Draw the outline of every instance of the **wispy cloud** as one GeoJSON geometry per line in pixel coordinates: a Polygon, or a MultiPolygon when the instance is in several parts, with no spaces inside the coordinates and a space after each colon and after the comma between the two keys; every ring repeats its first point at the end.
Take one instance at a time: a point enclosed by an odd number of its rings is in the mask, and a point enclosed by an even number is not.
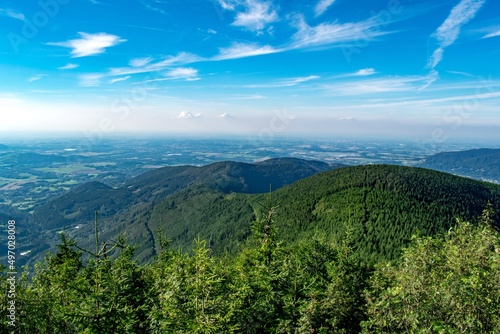
{"type": "Polygon", "coordinates": [[[236,16],[232,24],[234,26],[242,27],[246,29],[260,34],[269,24],[279,20],[278,14],[274,8],[271,1],[255,0],[218,0],[218,2],[223,9],[231,11],[237,11],[236,16]]]}
{"type": "Polygon", "coordinates": [[[308,81],[320,79],[320,76],[314,75],[309,75],[311,76],[293,78],[289,78],[285,79],[272,83],[268,84],[255,85],[251,85],[245,86],[248,88],[270,88],[291,87],[296,86],[302,83],[308,82],[308,81]]]}
{"type": "Polygon", "coordinates": [[[199,80],[198,74],[198,70],[190,67],[188,68],[176,68],[169,71],[164,75],[168,78],[175,79],[185,79],[189,81],[199,80]]]}
{"type": "Polygon", "coordinates": [[[384,35],[389,33],[381,30],[378,23],[375,18],[371,18],[365,21],[358,22],[340,23],[335,22],[331,23],[322,23],[316,26],[309,26],[302,15],[297,15],[294,24],[298,31],[292,37],[292,42],[289,48],[301,48],[336,44],[339,45],[368,40],[384,35]]]}
{"type": "Polygon", "coordinates": [[[8,8],[6,9],[0,8],[0,15],[9,17],[13,19],[22,20],[20,21],[25,21],[25,15],[20,12],[8,8]]]}
{"type": "Polygon", "coordinates": [[[275,53],[280,51],[268,45],[262,46],[255,44],[249,44],[237,42],[228,47],[219,49],[219,54],[213,57],[211,60],[222,60],[243,58],[255,56],[275,53]]]}
{"type": "Polygon", "coordinates": [[[37,81],[42,79],[42,78],[46,76],[47,75],[39,74],[41,75],[36,75],[29,78],[28,81],[31,82],[37,81]]]}
{"type": "MultiPolygon", "coordinates": [[[[141,0],[140,2],[149,10],[163,14],[166,14],[166,12],[162,9],[150,3],[149,1],[145,0],[141,0]]],[[[162,2],[157,1],[153,1],[157,4],[162,2]]]]}
{"type": "Polygon", "coordinates": [[[405,76],[401,77],[388,77],[372,79],[342,80],[332,84],[324,85],[323,88],[329,92],[338,95],[348,96],[363,95],[397,92],[402,92],[415,91],[429,80],[428,76],[405,76]]]}
{"type": "Polygon", "coordinates": [[[51,42],[47,43],[47,45],[64,47],[72,49],[71,53],[74,58],[94,55],[101,54],[105,52],[107,48],[117,45],[121,43],[126,42],[126,39],[123,39],[115,35],[105,33],[101,33],[91,34],[87,33],[79,32],[81,38],[77,39],[69,40],[65,42],[51,42]]]}
{"type": "Polygon", "coordinates": [[[78,68],[79,66],[78,64],[70,63],[67,64],[63,66],[57,68],[60,70],[68,70],[78,68]]]}
{"type": "Polygon", "coordinates": [[[127,76],[123,77],[115,78],[109,81],[109,84],[112,84],[118,82],[125,81],[131,78],[131,76],[127,76]]]}
{"type": "Polygon", "coordinates": [[[93,87],[98,86],[100,85],[100,81],[103,76],[102,74],[84,74],[79,77],[79,85],[83,87],[93,87]]]}
{"type": "Polygon", "coordinates": [[[203,58],[191,53],[182,52],[174,56],[171,55],[155,61],[151,58],[144,58],[132,59],[129,64],[132,67],[111,68],[107,74],[107,75],[114,76],[129,75],[134,74],[155,72],[165,70],[177,66],[181,66],[197,62],[203,60],[203,58]]]}
{"type": "Polygon", "coordinates": [[[246,6],[246,11],[238,13],[232,25],[236,26],[240,26],[252,31],[260,32],[270,23],[274,22],[278,20],[278,16],[275,10],[271,9],[271,3],[262,1],[252,0],[246,0],[245,4],[246,6]]]}
{"type": "Polygon", "coordinates": [[[174,80],[178,80],[183,79],[187,81],[197,81],[202,79],[198,75],[198,70],[191,68],[186,68],[183,67],[179,68],[175,68],[168,71],[162,74],[162,77],[142,81],[135,84],[144,84],[154,82],[160,82],[174,80]]]}
{"type": "Polygon", "coordinates": [[[438,41],[438,46],[430,58],[427,65],[429,68],[434,69],[441,61],[443,57],[444,49],[453,44],[459,36],[462,26],[464,25],[474,18],[476,14],[486,1],[484,0],[461,0],[459,4],[454,7],[447,18],[432,36],[438,41]]]}
{"type": "Polygon", "coordinates": [[[229,100],[259,100],[266,99],[266,97],[262,95],[256,94],[252,95],[240,95],[229,98],[229,100]]]}
{"type": "Polygon", "coordinates": [[[203,117],[203,114],[199,113],[194,114],[190,112],[186,111],[181,111],[179,115],[176,117],[179,119],[186,119],[199,118],[203,117]]]}
{"type": "Polygon", "coordinates": [[[223,9],[228,10],[233,10],[235,9],[235,5],[239,2],[238,1],[232,0],[218,0],[218,2],[223,9]]]}
{"type": "Polygon", "coordinates": [[[133,67],[143,67],[152,62],[153,60],[154,59],[150,57],[147,57],[143,58],[137,58],[130,60],[129,65],[133,67]]]}
{"type": "Polygon", "coordinates": [[[489,38],[496,37],[500,36],[500,29],[489,33],[482,37],[485,38],[489,38]]]}
{"type": "Polygon", "coordinates": [[[376,74],[376,73],[375,69],[371,68],[363,68],[365,69],[360,69],[360,70],[352,74],[354,76],[368,76],[376,74]]]}
{"type": "Polygon", "coordinates": [[[319,0],[315,8],[315,15],[316,17],[321,15],[336,1],[334,0],[319,0]]]}

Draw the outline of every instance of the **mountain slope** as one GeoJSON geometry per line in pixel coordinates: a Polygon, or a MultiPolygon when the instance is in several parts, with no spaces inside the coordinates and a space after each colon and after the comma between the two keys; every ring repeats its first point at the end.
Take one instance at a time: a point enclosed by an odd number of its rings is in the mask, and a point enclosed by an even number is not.
{"type": "Polygon", "coordinates": [[[99,182],[92,182],[85,184],[54,200],[50,201],[36,210],[33,215],[33,220],[45,228],[59,228],[85,222],[92,221],[96,210],[104,217],[109,217],[120,211],[126,210],[134,204],[158,201],[175,192],[196,184],[203,184],[213,189],[228,193],[233,192],[256,193],[269,191],[270,184],[276,189],[313,174],[342,166],[329,164],[321,162],[289,158],[283,158],[251,164],[236,162],[220,162],[200,167],[192,166],[180,166],[160,168],[140,175],[126,182],[124,186],[117,189],[112,188],[99,182]]]}
{"type": "Polygon", "coordinates": [[[115,189],[99,182],[90,182],[77,187],[68,194],[47,203],[36,210],[34,216],[34,220],[45,229],[62,228],[70,224],[81,223],[85,223],[94,219],[94,212],[97,210],[102,217],[108,217],[115,214],[132,203],[134,199],[131,191],[127,189],[115,189]]]}
{"type": "Polygon", "coordinates": [[[422,167],[424,167],[460,175],[471,177],[476,179],[493,181],[500,184],[500,149],[489,149],[483,148],[464,151],[450,152],[442,152],[429,157],[422,163],[422,167]]]}
{"type": "MultiPolygon", "coordinates": [[[[299,239],[309,237],[317,232],[324,233],[337,240],[342,240],[348,231],[365,259],[372,260],[382,258],[393,259],[398,257],[401,247],[405,245],[413,234],[434,235],[445,231],[456,222],[456,218],[475,221],[490,200],[497,212],[500,212],[500,186],[477,181],[427,169],[385,165],[370,165],[343,168],[325,172],[303,179],[272,193],[272,202],[279,206],[276,211],[275,218],[281,238],[292,242],[299,239]]],[[[143,260],[154,254],[155,239],[147,239],[141,232],[146,225],[150,231],[163,230],[172,241],[173,246],[188,250],[197,236],[207,240],[215,252],[231,251],[250,234],[250,223],[263,212],[261,204],[270,201],[267,194],[225,194],[206,187],[190,187],[148,207],[144,212],[129,220],[124,218],[121,225],[128,233],[130,241],[139,245],[138,255],[143,260]]],[[[499,214],[495,218],[498,225],[499,214]]]]}
{"type": "Polygon", "coordinates": [[[279,158],[256,163],[221,162],[199,167],[193,166],[185,166],[165,167],[150,171],[129,180],[121,187],[116,189],[99,182],[92,182],[82,185],[63,195],[37,208],[30,219],[30,223],[38,232],[31,235],[31,242],[25,244],[27,248],[33,248],[39,244],[49,244],[53,246],[58,242],[56,231],[64,229],[84,241],[84,245],[92,243],[93,220],[95,211],[99,212],[99,219],[103,228],[103,238],[113,238],[127,227],[132,239],[150,252],[149,257],[154,254],[154,235],[156,226],[149,227],[148,223],[153,207],[168,196],[191,187],[203,186],[211,190],[229,194],[233,192],[251,193],[268,192],[271,184],[274,189],[319,172],[341,167],[343,165],[289,158],[279,158]]]}
{"type": "Polygon", "coordinates": [[[465,220],[475,221],[489,201],[493,204],[497,213],[495,222],[500,222],[500,186],[427,169],[384,165],[369,165],[344,168],[319,174],[297,182],[276,192],[275,200],[282,204],[277,216],[278,226],[284,231],[286,239],[295,239],[306,231],[311,235],[316,229],[332,235],[339,239],[344,238],[347,230],[351,228],[355,243],[367,257],[378,257],[393,258],[397,257],[402,246],[411,238],[412,234],[433,235],[443,232],[455,223],[457,218],[465,220]]]}

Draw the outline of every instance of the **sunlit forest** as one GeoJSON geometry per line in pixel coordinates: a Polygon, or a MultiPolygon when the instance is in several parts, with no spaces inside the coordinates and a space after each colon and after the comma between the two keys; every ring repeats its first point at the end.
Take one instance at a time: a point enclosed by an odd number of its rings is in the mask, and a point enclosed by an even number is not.
{"type": "MultiPolygon", "coordinates": [[[[415,235],[396,260],[389,261],[382,258],[374,263],[361,256],[353,240],[353,230],[347,227],[343,237],[333,239],[322,233],[291,243],[284,242],[280,236],[283,232],[275,227],[276,207],[263,205],[263,213],[252,225],[251,237],[233,254],[214,255],[204,240],[196,238],[192,253],[171,248],[168,238],[160,232],[161,249],[159,256],[149,263],[139,264],[133,259],[134,249],[122,235],[115,240],[101,240],[96,232],[95,249],[84,249],[62,233],[57,253],[51,254],[33,267],[26,267],[18,277],[15,288],[15,326],[9,325],[9,317],[2,317],[1,333],[337,333],[500,333],[500,236],[493,224],[494,211],[491,205],[487,206],[475,224],[459,221],[445,233],[432,237],[415,235]]],[[[4,276],[1,281],[1,314],[8,314],[8,299],[9,282],[4,276]]]]}

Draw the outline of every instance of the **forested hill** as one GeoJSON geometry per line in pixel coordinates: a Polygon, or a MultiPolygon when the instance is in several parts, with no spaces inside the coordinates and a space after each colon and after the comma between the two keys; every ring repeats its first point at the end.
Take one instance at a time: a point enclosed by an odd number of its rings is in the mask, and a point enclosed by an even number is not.
{"type": "MultiPolygon", "coordinates": [[[[500,212],[500,186],[431,170],[420,168],[385,165],[369,165],[342,168],[317,174],[284,187],[270,194],[228,194],[203,185],[192,186],[146,207],[117,217],[106,224],[105,233],[109,236],[125,230],[131,241],[139,246],[137,254],[142,261],[153,257],[158,246],[158,240],[154,238],[154,231],[163,230],[172,241],[172,247],[189,250],[198,236],[206,240],[214,252],[234,251],[250,235],[250,224],[264,212],[263,205],[277,205],[275,218],[280,238],[290,242],[309,237],[317,232],[338,240],[345,238],[346,233],[352,233],[354,242],[366,260],[374,261],[380,258],[394,259],[413,234],[434,235],[444,232],[455,223],[457,218],[474,222],[489,202],[500,212]]],[[[498,214],[495,218],[497,225],[499,221],[498,214]]]]}
{"type": "Polygon", "coordinates": [[[355,242],[365,256],[374,259],[380,256],[386,258],[395,258],[413,234],[432,235],[444,232],[459,219],[475,222],[490,201],[496,210],[495,223],[500,227],[500,186],[427,169],[387,165],[368,165],[344,168],[319,174],[297,182],[276,192],[273,200],[281,205],[277,212],[278,227],[283,231],[286,238],[291,240],[295,239],[306,231],[310,234],[317,230],[342,239],[348,230],[352,231],[355,242]]]}
{"type": "Polygon", "coordinates": [[[483,148],[464,151],[450,152],[444,152],[436,154],[426,158],[422,166],[433,169],[474,178],[479,179],[493,181],[500,184],[500,149],[491,149],[483,148]]]}
{"type": "MultiPolygon", "coordinates": [[[[227,193],[235,192],[242,193],[257,193],[268,192],[271,184],[274,189],[322,171],[341,167],[344,165],[290,158],[277,158],[254,163],[246,163],[227,161],[199,167],[195,166],[182,166],[164,167],[150,171],[131,179],[120,188],[113,188],[99,182],[92,182],[82,185],[59,197],[49,201],[35,210],[34,214],[30,217],[30,225],[23,228],[26,236],[19,240],[24,252],[31,251],[30,256],[42,256],[42,252],[54,247],[58,241],[57,232],[63,230],[69,231],[81,240],[91,234],[95,210],[99,213],[103,228],[109,230],[107,236],[114,237],[125,228],[114,221],[127,219],[126,225],[132,225],[128,229],[134,242],[150,247],[154,230],[149,230],[144,221],[139,219],[145,215],[148,217],[150,208],[167,197],[188,188],[203,185],[212,190],[227,193]]],[[[27,255],[21,261],[29,260],[27,255]]]]}
{"type": "Polygon", "coordinates": [[[136,239],[140,257],[151,261],[140,264],[134,258],[134,248],[122,239],[110,235],[111,221],[104,221],[102,232],[94,235],[94,244],[77,244],[63,233],[55,253],[48,255],[34,267],[26,267],[22,277],[0,264],[0,333],[96,333],[103,334],[126,333],[356,333],[500,333],[500,234],[493,224],[499,225],[498,209],[500,186],[424,169],[381,165],[343,168],[314,175],[266,195],[260,194],[224,193],[203,185],[193,185],[151,205],[149,215],[137,216],[134,224],[124,225],[128,231],[147,230],[156,222],[178,246],[182,239],[194,246],[192,252],[180,252],[164,238],[158,253],[144,258],[148,236],[136,239]],[[232,244],[236,249],[232,254],[215,254],[220,241],[229,245],[242,230],[246,241],[232,244]],[[409,235],[418,230],[433,237],[416,237],[401,251],[396,247],[405,244],[409,235]],[[440,235],[454,221],[454,217],[469,218],[477,223],[460,222],[440,235]]]}
{"type": "Polygon", "coordinates": [[[43,228],[62,228],[75,224],[93,221],[94,211],[98,210],[102,217],[110,217],[121,211],[127,211],[133,204],[158,201],[173,193],[190,186],[202,184],[216,190],[224,192],[259,193],[268,191],[271,184],[276,189],[285,185],[319,172],[343,166],[343,165],[289,158],[280,158],[251,164],[231,161],[221,162],[199,167],[195,166],[182,166],[164,167],[150,171],[131,179],[122,187],[115,189],[98,182],[91,182],[78,187],[70,192],[43,205],[34,212],[32,220],[43,228]]]}

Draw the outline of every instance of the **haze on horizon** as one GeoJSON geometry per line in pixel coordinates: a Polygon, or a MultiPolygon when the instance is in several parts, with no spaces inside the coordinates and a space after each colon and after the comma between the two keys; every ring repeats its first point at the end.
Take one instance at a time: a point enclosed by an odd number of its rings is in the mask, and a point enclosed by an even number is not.
{"type": "Polygon", "coordinates": [[[279,135],[326,134],[419,137],[437,141],[451,137],[482,138],[497,141],[500,125],[500,68],[497,64],[500,57],[500,3],[490,0],[418,1],[389,0],[369,2],[338,0],[318,0],[309,2],[266,0],[209,0],[191,1],[135,0],[124,3],[116,0],[42,0],[35,5],[9,0],[0,5],[1,34],[0,45],[0,103],[2,110],[0,133],[54,131],[109,134],[126,132],[147,133],[215,133],[272,136],[279,135]]]}

